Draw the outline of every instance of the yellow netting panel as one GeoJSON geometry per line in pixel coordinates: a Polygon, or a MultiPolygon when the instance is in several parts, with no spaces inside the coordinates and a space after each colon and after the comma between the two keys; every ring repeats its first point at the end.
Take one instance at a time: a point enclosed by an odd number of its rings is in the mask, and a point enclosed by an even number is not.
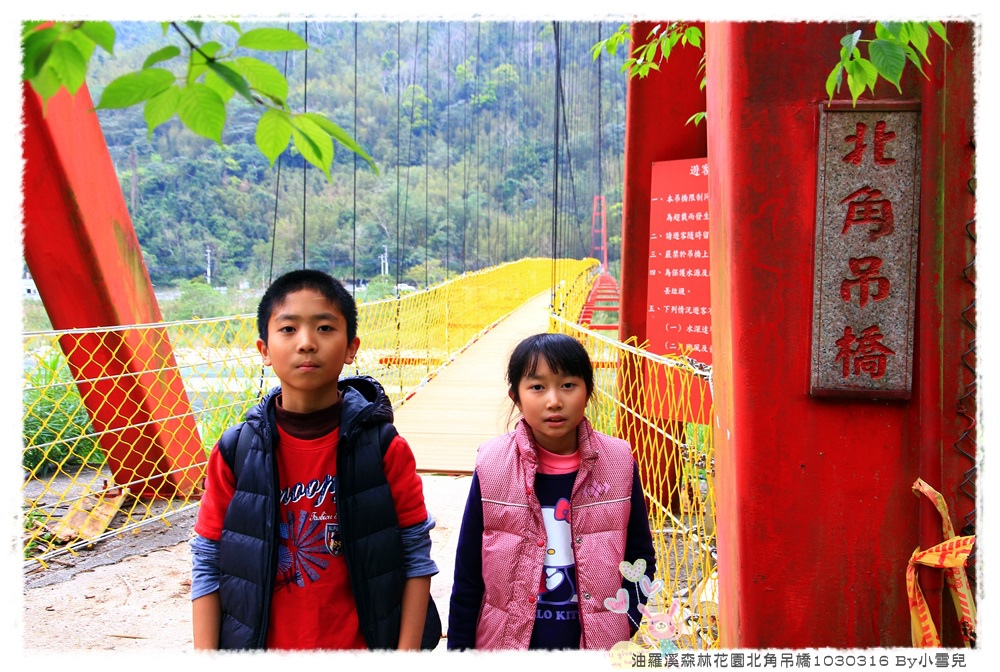
{"type": "MultiPolygon", "coordinates": [[[[196,505],[206,457],[223,430],[241,420],[248,408],[278,381],[259,362],[255,314],[234,317],[92,330],[29,333],[23,336],[24,370],[22,460],[24,478],[22,486],[25,566],[44,565],[52,559],[106,537],[136,531],[145,523],[169,524],[169,516],[196,505]],[[183,469],[171,469],[164,454],[184,453],[183,469]]],[[[359,335],[363,341],[356,363],[343,374],[365,373],[382,381],[395,407],[491,326],[530,298],[557,285],[570,286],[593,265],[593,261],[527,259],[465,275],[427,290],[359,306],[359,335]]]]}
{"type": "MultiPolygon", "coordinates": [[[[44,332],[24,334],[22,486],[25,566],[42,565],[106,537],[134,533],[147,523],[169,524],[170,515],[197,506],[198,488],[208,453],[223,430],[241,420],[249,407],[277,382],[259,363],[255,315],[83,331],[44,332]],[[176,452],[179,446],[195,447],[184,468],[170,470],[162,454],[176,452]],[[153,390],[154,408],[142,403],[135,389],[153,390]],[[138,362],[125,370],[120,361],[138,362]]],[[[636,451],[657,551],[659,588],[650,599],[651,611],[667,615],[675,598],[679,606],[670,642],[683,649],[716,647],[718,642],[714,472],[709,371],[691,359],[659,357],[575,324],[599,269],[596,261],[528,259],[465,275],[427,290],[359,306],[360,356],[345,374],[364,373],[380,379],[396,407],[487,329],[530,298],[544,291],[552,291],[550,330],[572,334],[585,344],[594,362],[596,389],[588,413],[598,430],[628,439],[636,451]]],[[[655,641],[645,619],[635,641],[644,647],[664,649],[664,640],[655,641]]]]}
{"type": "Polygon", "coordinates": [[[554,315],[550,321],[550,330],[572,335],[586,346],[594,364],[595,390],[587,412],[596,430],[628,440],[634,449],[644,489],[657,558],[657,579],[663,583],[661,589],[651,586],[650,611],[666,619],[676,599],[677,611],[668,617],[673,630],[666,639],[657,637],[665,631],[651,631],[645,618],[634,641],[644,648],[670,653],[672,646],[687,649],[718,648],[719,637],[715,521],[714,452],[711,413],[710,373],[707,367],[685,357],[666,357],[655,355],[554,315]]]}

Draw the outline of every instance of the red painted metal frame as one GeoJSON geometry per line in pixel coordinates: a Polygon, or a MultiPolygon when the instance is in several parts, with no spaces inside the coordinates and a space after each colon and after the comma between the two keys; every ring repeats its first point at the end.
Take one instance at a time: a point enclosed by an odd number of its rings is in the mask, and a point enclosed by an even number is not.
{"type": "MultiPolygon", "coordinates": [[[[73,97],[64,90],[44,104],[26,83],[23,88],[24,130],[24,256],[54,329],[76,329],[154,323],[162,320],[112,162],[86,86],[73,97]]],[[[163,328],[152,327],[141,330],[61,337],[60,341],[96,431],[101,432],[100,446],[106,451],[116,484],[143,483],[130,488],[134,494],[146,497],[195,494],[202,478],[205,455],[173,352],[163,328]]]]}
{"type": "MultiPolygon", "coordinates": [[[[707,148],[706,126],[685,123],[693,114],[705,110],[705,92],[699,88],[700,77],[699,68],[703,52],[694,46],[677,46],[660,70],[645,78],[630,78],[628,82],[626,112],[619,335],[621,341],[643,344],[646,340],[649,223],[652,163],[665,160],[706,157],[707,148]]],[[[629,440],[642,465],[640,475],[644,479],[653,478],[655,474],[666,474],[662,492],[671,492],[671,484],[677,480],[676,466],[680,462],[677,455],[649,455],[645,437],[649,434],[623,419],[619,428],[620,435],[629,440]]],[[[619,387],[644,393],[646,372],[636,368],[634,359],[628,358],[619,371],[619,387]]],[[[636,45],[647,43],[652,28],[664,22],[638,22],[631,25],[632,43],[636,45]]],[[[667,419],[649,418],[661,429],[680,440],[683,435],[683,423],[667,419]]],[[[676,511],[679,506],[679,498],[675,495],[669,506],[676,511]]],[[[636,399],[642,408],[648,407],[646,399],[636,399]]],[[[703,22],[690,24],[704,30],[703,22]]]]}

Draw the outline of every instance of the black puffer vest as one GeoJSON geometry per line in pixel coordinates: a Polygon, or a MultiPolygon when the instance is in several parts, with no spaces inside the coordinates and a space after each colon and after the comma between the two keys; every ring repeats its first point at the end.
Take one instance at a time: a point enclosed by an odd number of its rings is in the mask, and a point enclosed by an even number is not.
{"type": "MultiPolygon", "coordinates": [[[[369,649],[395,649],[398,643],[401,617],[401,599],[405,580],[401,537],[395,507],[382,464],[382,456],[394,436],[392,407],[379,382],[363,375],[339,381],[343,396],[337,458],[337,487],[335,495],[343,547],[361,630],[369,649]]],[[[274,404],[281,387],[273,390],[247,414],[245,422],[227,430],[219,440],[219,448],[236,477],[236,490],[225,515],[220,546],[221,649],[264,649],[276,571],[278,547],[279,482],[274,451],[276,432],[274,404]]],[[[429,601],[424,647],[433,649],[440,637],[440,622],[435,605],[429,601]]]]}

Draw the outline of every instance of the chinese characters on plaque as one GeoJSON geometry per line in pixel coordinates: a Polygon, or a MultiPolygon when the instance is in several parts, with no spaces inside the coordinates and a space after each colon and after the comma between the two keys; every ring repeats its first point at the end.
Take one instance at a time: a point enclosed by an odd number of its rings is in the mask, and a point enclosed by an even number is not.
{"type": "Polygon", "coordinates": [[[920,112],[916,106],[899,105],[882,108],[860,106],[846,109],[821,109],[819,144],[812,337],[811,393],[816,396],[849,396],[879,398],[909,398],[911,394],[919,199],[920,112]]]}
{"type": "Polygon", "coordinates": [[[646,328],[650,351],[658,354],[685,355],[706,365],[711,365],[711,310],[710,306],[708,164],[706,158],[657,162],[652,165],[646,328]]]}

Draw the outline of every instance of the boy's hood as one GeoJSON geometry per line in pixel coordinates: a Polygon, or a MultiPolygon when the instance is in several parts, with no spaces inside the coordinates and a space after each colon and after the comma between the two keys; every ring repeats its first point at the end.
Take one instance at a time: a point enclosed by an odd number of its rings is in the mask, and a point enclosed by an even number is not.
{"type": "Polygon", "coordinates": [[[346,425],[357,428],[385,422],[393,422],[394,415],[391,402],[378,381],[369,376],[352,376],[340,380],[338,386],[343,395],[343,404],[341,414],[341,426],[346,425]]]}

